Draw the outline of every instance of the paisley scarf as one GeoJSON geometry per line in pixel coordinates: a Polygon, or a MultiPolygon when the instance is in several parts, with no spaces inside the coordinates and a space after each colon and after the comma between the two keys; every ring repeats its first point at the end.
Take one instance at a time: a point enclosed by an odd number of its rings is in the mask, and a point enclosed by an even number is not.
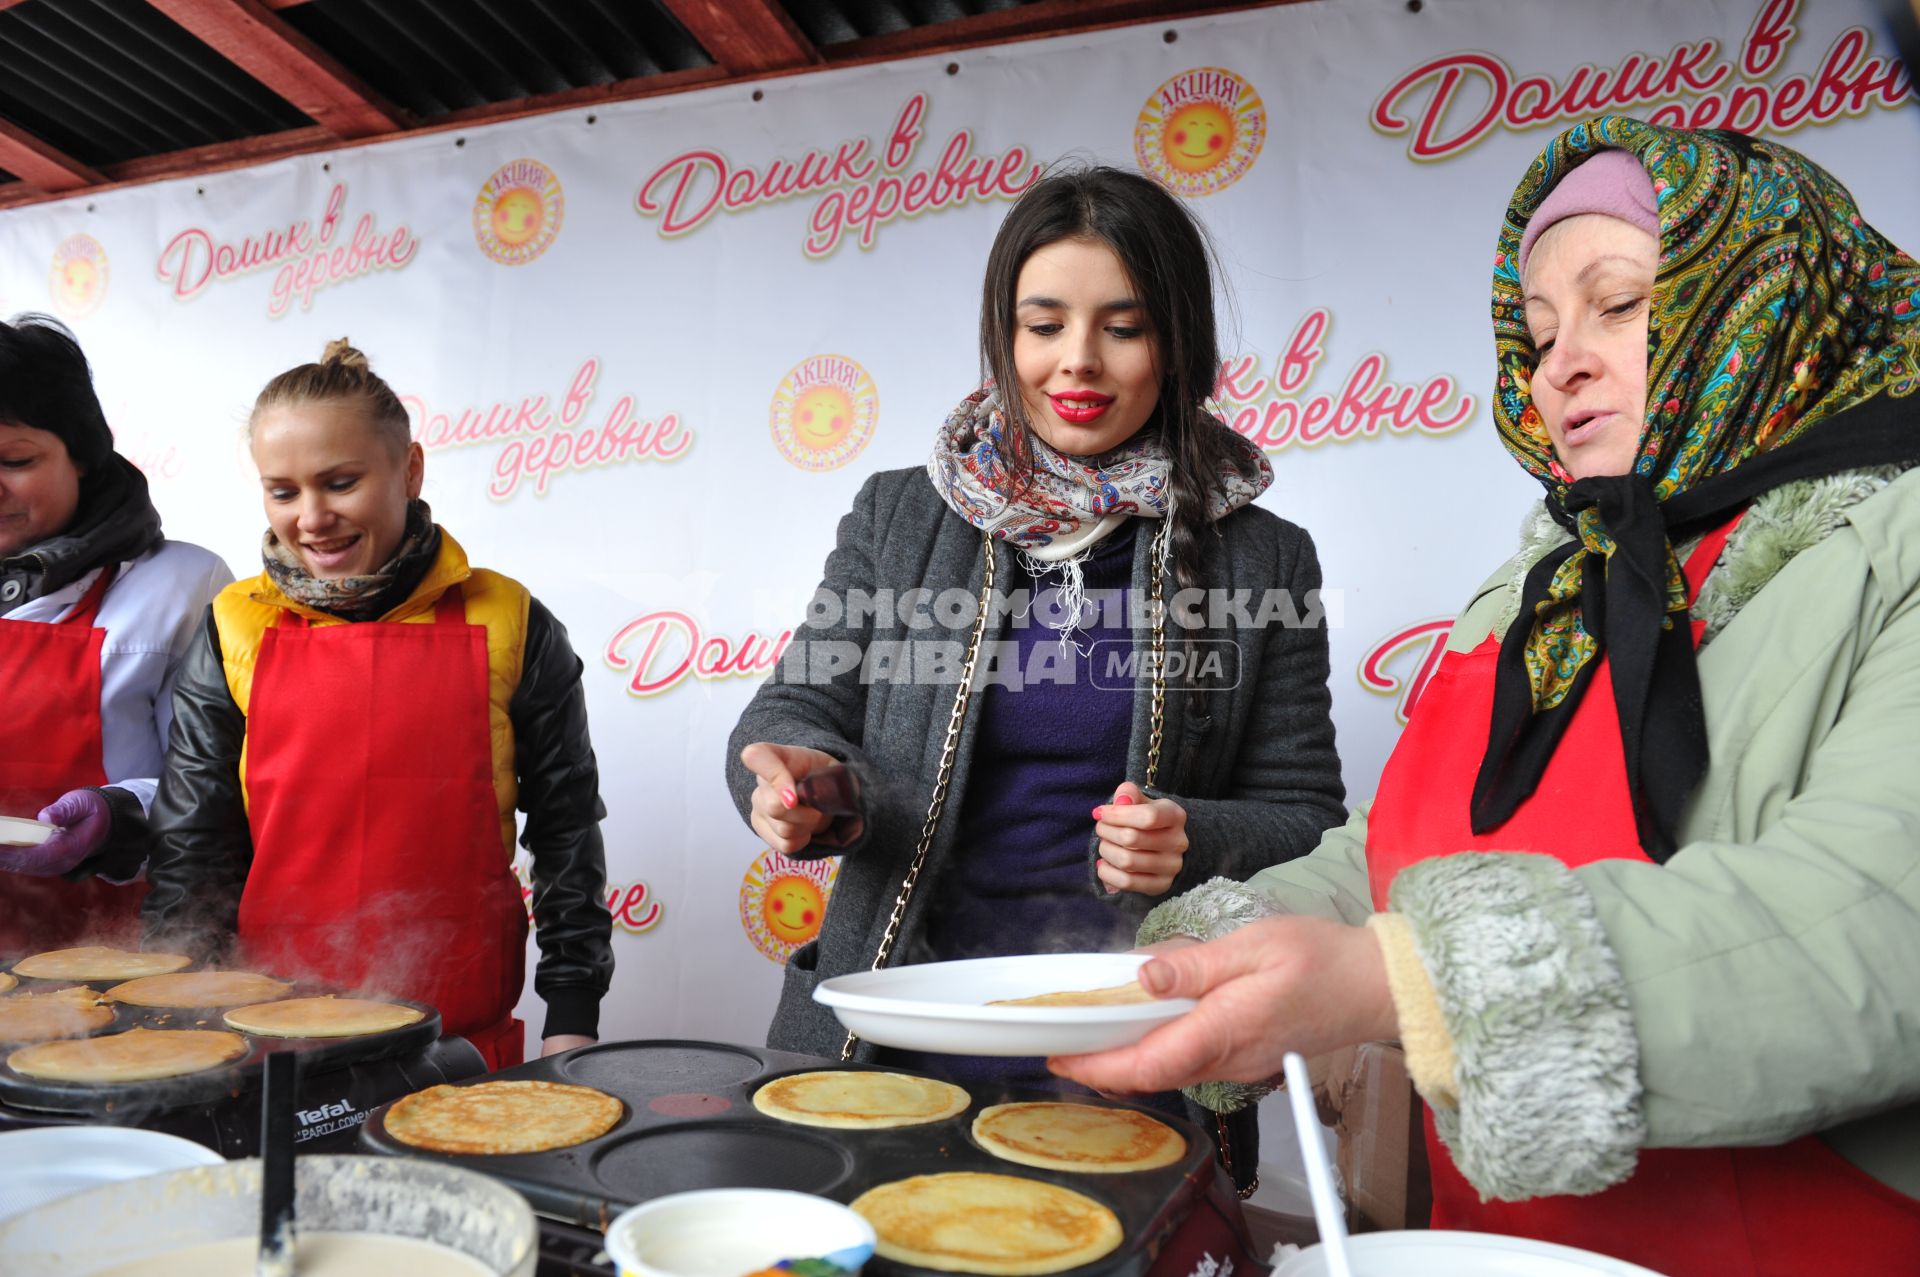
{"type": "Polygon", "coordinates": [[[328,579],[313,577],[296,552],[281,542],[270,528],[264,535],[261,551],[267,576],[295,603],[351,621],[365,621],[378,618],[406,599],[436,560],[441,536],[425,500],[410,501],[402,541],[392,557],[373,574],[328,579]]]}
{"type": "MultiPolygon", "coordinates": [[[[1034,434],[1027,441],[1032,459],[1031,469],[1013,463],[1006,443],[1010,424],[992,388],[981,388],[962,401],[941,426],[928,467],[929,477],[950,508],[989,536],[1046,559],[1046,548],[1060,542],[1090,545],[1086,532],[1116,526],[1123,517],[1166,518],[1170,514],[1172,462],[1157,437],[1144,431],[1100,457],[1084,458],[1058,452],[1034,434]]],[[[1254,445],[1209,416],[1199,428],[1219,429],[1232,437],[1235,453],[1209,490],[1208,519],[1214,521],[1251,502],[1273,482],[1272,466],[1254,445]]]]}
{"type": "Polygon", "coordinates": [[[1492,298],[1497,360],[1495,418],[1504,446],[1546,489],[1548,510],[1575,538],[1540,562],[1524,582],[1520,613],[1502,641],[1488,746],[1472,797],[1472,827],[1493,832],[1532,794],[1603,653],[1608,656],[1641,846],[1656,861],[1671,856],[1682,807],[1707,765],[1706,734],[1683,575],[1673,546],[1726,520],[1758,494],[1789,481],[1856,467],[1920,461],[1920,401],[1901,403],[1920,386],[1920,265],[1863,222],[1851,196],[1831,175],[1789,148],[1723,131],[1683,131],[1605,115],[1566,131],[1535,160],[1513,195],[1497,245],[1492,298]],[[1538,359],[1526,324],[1516,256],[1528,219],[1558,182],[1582,161],[1609,147],[1634,153],[1652,178],[1661,226],[1659,262],[1650,310],[1647,411],[1639,452],[1630,474],[1569,481],[1559,468],[1529,385],[1538,359]]]}

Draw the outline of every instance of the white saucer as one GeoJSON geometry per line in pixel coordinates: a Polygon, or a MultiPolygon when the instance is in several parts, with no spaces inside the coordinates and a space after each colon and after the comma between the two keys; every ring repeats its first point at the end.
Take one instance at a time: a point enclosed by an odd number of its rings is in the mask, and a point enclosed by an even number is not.
{"type": "Polygon", "coordinates": [[[55,1126],[0,1133],[0,1221],[69,1194],[105,1184],[188,1167],[220,1164],[225,1160],[213,1150],[176,1136],[135,1128],[95,1126],[55,1126]]]}

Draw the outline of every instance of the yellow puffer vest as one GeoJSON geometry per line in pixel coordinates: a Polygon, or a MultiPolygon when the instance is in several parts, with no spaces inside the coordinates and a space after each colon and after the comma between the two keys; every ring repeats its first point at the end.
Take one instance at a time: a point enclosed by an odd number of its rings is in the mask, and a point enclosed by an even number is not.
{"type": "MultiPolygon", "coordinates": [[[[456,583],[462,587],[466,620],[486,627],[489,671],[489,712],[491,757],[504,856],[509,863],[515,850],[517,779],[514,764],[514,736],[508,713],[509,703],[521,680],[530,594],[522,584],[497,573],[471,567],[461,546],[443,529],[438,557],[409,598],[378,619],[384,622],[431,623],[438,598],[456,583]]],[[[255,665],[265,631],[286,611],[301,615],[317,626],[349,623],[296,603],[264,574],[228,585],[212,603],[227,684],[240,712],[247,714],[255,665]]],[[[239,773],[245,795],[247,764],[244,746],[239,773]]]]}

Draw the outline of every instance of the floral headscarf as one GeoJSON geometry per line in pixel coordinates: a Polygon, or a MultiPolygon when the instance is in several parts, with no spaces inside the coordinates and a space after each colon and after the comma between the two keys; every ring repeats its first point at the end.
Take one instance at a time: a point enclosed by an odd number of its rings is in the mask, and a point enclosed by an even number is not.
{"type": "Polygon", "coordinates": [[[1604,115],[1560,134],[1535,160],[1512,197],[1496,251],[1492,303],[1497,355],[1496,423],[1507,450],[1546,487],[1549,510],[1576,538],[1543,560],[1526,579],[1519,617],[1503,641],[1489,744],[1472,800],[1475,831],[1494,831],[1532,793],[1603,652],[1609,657],[1642,847],[1658,860],[1670,855],[1681,808],[1707,765],[1706,735],[1688,620],[1687,588],[1672,545],[1728,519],[1757,494],[1787,481],[1861,466],[1920,460],[1920,404],[1894,406],[1920,387],[1920,266],[1862,220],[1850,194],[1830,175],[1793,149],[1726,131],[1685,131],[1604,115]],[[1652,178],[1661,226],[1659,264],[1650,308],[1647,410],[1641,445],[1631,474],[1571,481],[1558,466],[1529,384],[1538,360],[1525,320],[1517,251],[1530,216],[1567,172],[1606,148],[1635,154],[1652,178]]]}

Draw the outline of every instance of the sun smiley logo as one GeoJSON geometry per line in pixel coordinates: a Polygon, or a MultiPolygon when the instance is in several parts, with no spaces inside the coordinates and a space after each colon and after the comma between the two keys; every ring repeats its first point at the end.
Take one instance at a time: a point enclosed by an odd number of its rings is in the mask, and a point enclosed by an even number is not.
{"type": "Polygon", "coordinates": [[[558,179],[550,169],[536,160],[521,158],[499,168],[487,181],[476,198],[473,209],[473,227],[477,244],[489,258],[504,265],[524,265],[541,255],[558,235],[564,215],[564,195],[558,179]]]}
{"type": "Polygon", "coordinates": [[[771,402],[770,421],[772,438],[781,455],[798,468],[815,471],[839,469],[859,454],[871,439],[877,421],[878,401],[874,380],[858,363],[842,355],[813,355],[792,368],[783,379],[771,402]]]}
{"type": "Polygon", "coordinates": [[[1260,98],[1244,78],[1223,68],[1205,67],[1185,71],[1161,84],[1143,106],[1135,130],[1135,153],[1140,166],[1180,196],[1193,197],[1211,195],[1235,183],[1251,169],[1265,140],[1266,116],[1260,98]]]}
{"type": "Polygon", "coordinates": [[[51,290],[54,309],[63,318],[70,320],[82,319],[95,313],[104,301],[109,279],[108,259],[103,246],[89,234],[77,233],[64,240],[55,250],[51,271],[51,290]]]}
{"type": "Polygon", "coordinates": [[[813,860],[793,860],[769,848],[753,862],[743,879],[740,895],[740,913],[744,931],[756,948],[770,960],[784,964],[797,949],[818,935],[839,865],[838,857],[813,860]]]}

